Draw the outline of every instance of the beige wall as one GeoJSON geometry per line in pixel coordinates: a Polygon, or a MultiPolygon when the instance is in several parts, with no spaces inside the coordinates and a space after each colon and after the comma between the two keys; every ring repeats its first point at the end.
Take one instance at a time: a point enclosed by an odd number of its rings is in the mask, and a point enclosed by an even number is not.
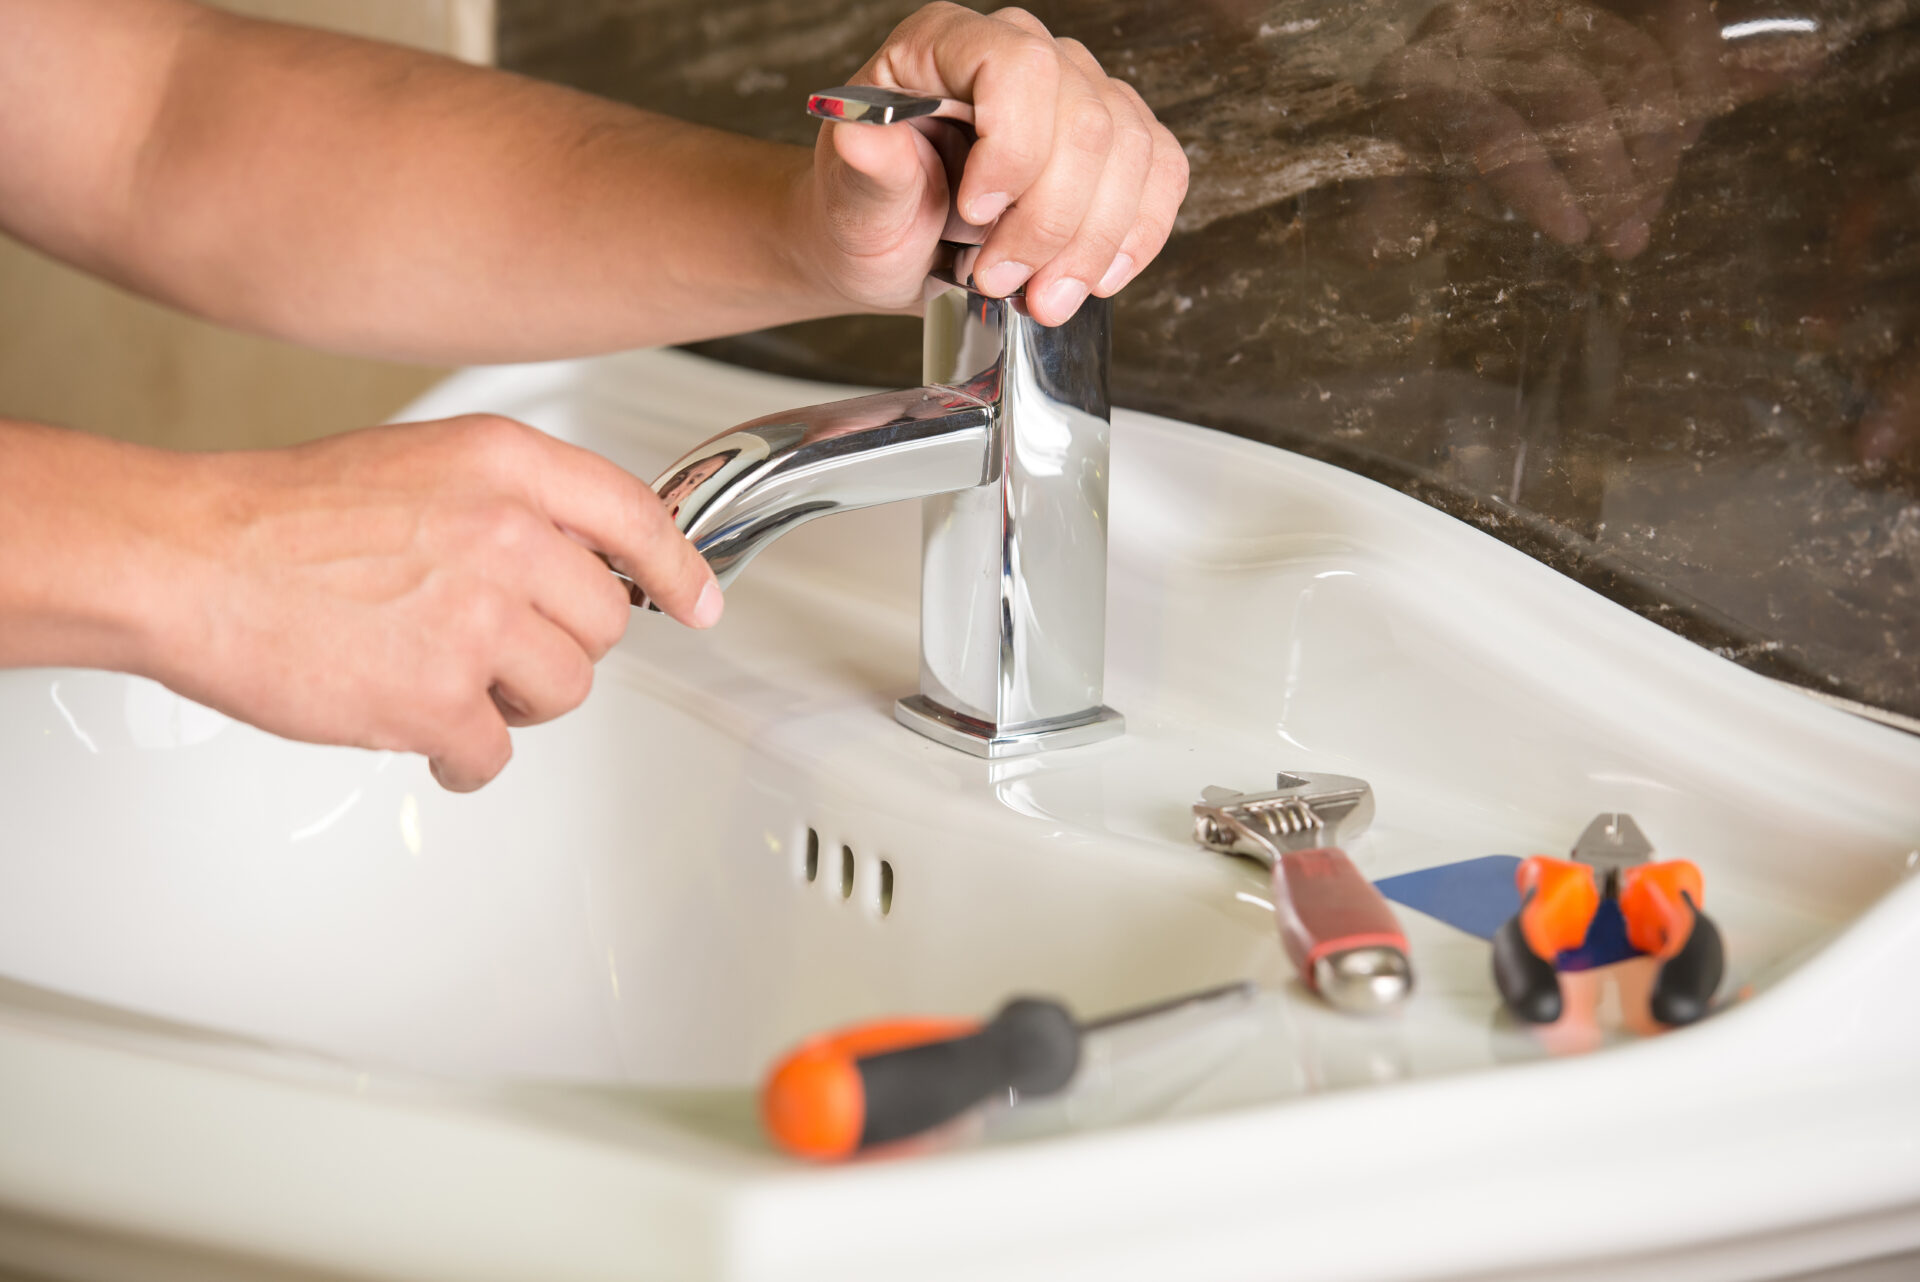
{"type": "Polygon", "coordinates": [[[444,53],[478,63],[492,63],[494,54],[495,0],[209,0],[217,6],[279,21],[295,22],[359,34],[444,53]]]}
{"type": "MultiPolygon", "coordinates": [[[[0,414],[66,425],[179,448],[206,448],[285,444],[382,420],[443,375],[444,371],[323,355],[278,342],[224,331],[122,293],[0,237],[0,414]]],[[[224,7],[406,43],[478,61],[492,60],[493,0],[222,0],[224,7]]]]}

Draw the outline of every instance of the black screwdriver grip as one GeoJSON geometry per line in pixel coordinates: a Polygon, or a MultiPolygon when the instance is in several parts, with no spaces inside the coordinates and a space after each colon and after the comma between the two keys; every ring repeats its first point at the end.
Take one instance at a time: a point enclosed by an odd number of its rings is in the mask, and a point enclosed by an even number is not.
{"type": "Polygon", "coordinates": [[[1066,1007],[1045,999],[1021,998],[1008,1002],[991,1021],[972,1034],[886,1052],[855,1060],[864,1089],[865,1110],[860,1149],[910,1137],[945,1123],[992,1096],[1010,1090],[1035,1097],[1063,1090],[1079,1067],[1080,1031],[1066,1007]]]}

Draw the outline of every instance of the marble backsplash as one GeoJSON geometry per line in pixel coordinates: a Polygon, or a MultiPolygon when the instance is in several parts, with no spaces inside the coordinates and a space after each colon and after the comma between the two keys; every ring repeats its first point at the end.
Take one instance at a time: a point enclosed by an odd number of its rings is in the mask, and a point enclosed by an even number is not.
{"type": "MultiPolygon", "coordinates": [[[[1920,0],[1566,3],[1543,0],[1151,0],[1060,0],[1031,8],[1135,85],[1188,149],[1194,182],[1177,231],[1162,258],[1116,300],[1115,400],[1319,456],[1394,485],[1481,527],[1672,629],[1755,670],[1907,718],[1920,719],[1920,0]]],[[[806,90],[845,82],[913,4],[902,0],[500,0],[502,65],[691,119],[801,144],[814,135],[800,105],[806,90]]],[[[918,381],[917,322],[852,317],[703,344],[708,353],[761,367],[856,382],[918,381]]]]}

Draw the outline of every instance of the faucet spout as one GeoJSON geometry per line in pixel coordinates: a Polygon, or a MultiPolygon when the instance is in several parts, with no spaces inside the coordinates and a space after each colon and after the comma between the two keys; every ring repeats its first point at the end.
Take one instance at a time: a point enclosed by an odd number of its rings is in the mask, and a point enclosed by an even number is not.
{"type": "Polygon", "coordinates": [[[928,386],[855,398],[778,413],[745,423],[700,445],[671,466],[654,486],[678,526],[707,560],[722,588],[730,584],[752,557],[778,537],[817,517],[883,503],[920,498],[991,484],[997,477],[998,452],[993,447],[996,397],[988,379],[976,378],[960,386],[928,386]]]}
{"type": "Polygon", "coordinates": [[[896,719],[919,733],[973,755],[996,758],[1092,742],[1121,732],[1124,722],[1102,699],[1106,601],[1109,310],[1104,300],[1090,298],[1070,320],[1054,328],[1034,323],[1021,298],[991,298],[949,280],[926,304],[924,386],[768,415],[723,433],[679,459],[655,483],[656,493],[725,587],[765,545],[806,521],[841,511],[910,499],[923,499],[920,689],[896,704],[896,719]]]}

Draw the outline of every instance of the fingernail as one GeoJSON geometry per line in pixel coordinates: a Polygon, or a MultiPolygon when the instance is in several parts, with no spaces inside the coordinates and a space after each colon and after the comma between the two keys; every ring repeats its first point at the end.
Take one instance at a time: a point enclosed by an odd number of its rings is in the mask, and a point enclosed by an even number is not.
{"type": "Polygon", "coordinates": [[[971,204],[967,220],[976,225],[983,225],[992,221],[1005,211],[1009,203],[1009,198],[1006,193],[996,192],[977,197],[971,204]]]}
{"type": "Polygon", "coordinates": [[[1086,297],[1089,290],[1084,283],[1071,277],[1065,277],[1052,282],[1043,289],[1041,301],[1045,310],[1063,320],[1072,315],[1086,297]]]}
{"type": "Polygon", "coordinates": [[[707,628],[713,626],[719,619],[724,609],[724,597],[716,582],[709,581],[704,587],[691,612],[691,624],[697,628],[707,628]]]}
{"type": "Polygon", "coordinates": [[[1112,293],[1122,287],[1131,277],[1135,264],[1130,255],[1119,253],[1115,258],[1100,282],[1098,289],[1103,294],[1112,293]]]}
{"type": "Polygon", "coordinates": [[[1022,286],[1032,273],[1032,268],[1018,261],[1006,260],[992,266],[976,275],[976,284],[981,292],[996,296],[1005,296],[1022,286]]]}

